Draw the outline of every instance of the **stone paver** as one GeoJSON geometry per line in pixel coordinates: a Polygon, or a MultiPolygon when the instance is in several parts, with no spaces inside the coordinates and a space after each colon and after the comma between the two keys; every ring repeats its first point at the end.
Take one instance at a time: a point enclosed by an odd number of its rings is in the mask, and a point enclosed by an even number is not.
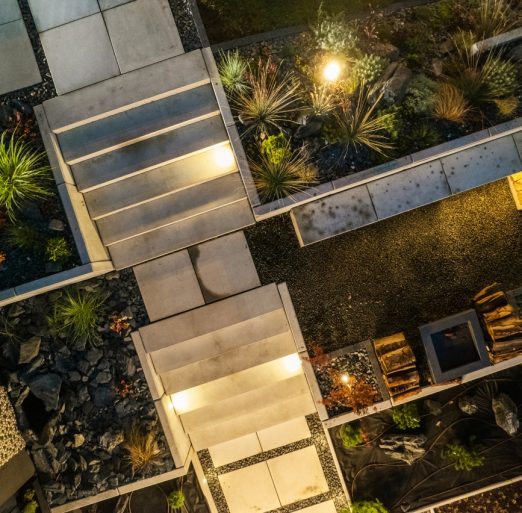
{"type": "Polygon", "coordinates": [[[147,311],[150,320],[153,321],[174,315],[183,311],[190,310],[204,304],[204,300],[199,287],[197,278],[187,250],[168,255],[134,267],[134,271],[147,311]]]}
{"type": "Polygon", "coordinates": [[[262,449],[257,436],[255,433],[251,433],[242,437],[238,438],[210,447],[209,450],[214,466],[218,467],[230,463],[241,460],[262,452],[262,449]]]}
{"type": "Polygon", "coordinates": [[[369,183],[368,188],[379,219],[383,219],[423,205],[437,201],[451,194],[440,161],[434,161],[369,183]]]}
{"type": "Polygon", "coordinates": [[[99,4],[101,10],[104,10],[113,8],[124,4],[129,3],[136,0],[98,0],[98,4],[99,4]]]}
{"type": "Polygon", "coordinates": [[[257,287],[261,285],[256,269],[243,232],[236,233],[226,236],[189,248],[189,252],[204,297],[207,303],[257,287]]]}
{"type": "Polygon", "coordinates": [[[41,77],[28,34],[24,23],[22,19],[0,25],[0,95],[33,85],[41,82],[41,77]]]}
{"type": "Polygon", "coordinates": [[[38,32],[42,32],[99,12],[99,8],[97,0],[28,0],[29,4],[38,32]]]}
{"type": "Polygon", "coordinates": [[[230,513],[260,513],[279,508],[280,504],[267,464],[264,462],[219,476],[219,480],[229,507],[230,513]]]}
{"type": "Polygon", "coordinates": [[[275,485],[281,504],[285,505],[312,497],[327,492],[329,488],[316,450],[315,446],[311,446],[304,449],[300,450],[269,460],[267,463],[275,485]]]}
{"type": "Polygon", "coordinates": [[[304,245],[318,241],[368,224],[377,221],[377,217],[368,190],[366,186],[360,186],[344,192],[298,207],[292,211],[292,219],[299,228],[299,232],[304,245]]]}
{"type": "Polygon", "coordinates": [[[181,42],[168,0],[136,0],[135,2],[129,3],[104,12],[103,14],[121,72],[124,73],[185,53],[181,42]]]}
{"type": "MultiPolygon", "coordinates": [[[[484,184],[497,180],[522,169],[522,163],[512,136],[507,136],[487,143],[476,146],[441,159],[452,193],[462,192],[484,184]]],[[[522,134],[518,133],[515,138],[522,143],[522,134]]]]}
{"type": "Polygon", "coordinates": [[[115,76],[119,74],[119,69],[101,12],[49,30],[40,34],[41,40],[58,94],[63,94],[115,76]]]}
{"type": "Polygon", "coordinates": [[[305,439],[311,436],[309,428],[307,423],[305,417],[300,417],[278,425],[259,431],[258,435],[263,451],[267,451],[273,449],[305,439]]]}
{"type": "Polygon", "coordinates": [[[0,3],[0,25],[21,19],[22,17],[21,12],[17,0],[2,0],[0,3]]]}

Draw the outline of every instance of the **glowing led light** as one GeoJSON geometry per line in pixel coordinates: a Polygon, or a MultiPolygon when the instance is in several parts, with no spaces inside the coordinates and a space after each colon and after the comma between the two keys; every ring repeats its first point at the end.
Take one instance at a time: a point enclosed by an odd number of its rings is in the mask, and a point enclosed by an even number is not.
{"type": "Polygon", "coordinates": [[[284,357],[284,364],[288,372],[293,373],[298,371],[301,367],[301,360],[298,354],[295,353],[284,357]]]}
{"type": "Polygon", "coordinates": [[[337,81],[341,73],[341,65],[336,61],[331,61],[326,64],[323,70],[323,76],[326,81],[333,82],[337,81]]]}
{"type": "Polygon", "coordinates": [[[341,381],[346,384],[349,382],[349,375],[347,374],[343,374],[341,377],[341,381]]]}
{"type": "Polygon", "coordinates": [[[217,147],[214,151],[214,159],[217,165],[221,168],[226,169],[232,167],[235,163],[235,158],[232,150],[229,145],[217,147]]]}
{"type": "Polygon", "coordinates": [[[173,406],[175,409],[177,413],[181,413],[185,411],[189,408],[189,402],[187,394],[183,392],[172,394],[171,398],[173,406]]]}

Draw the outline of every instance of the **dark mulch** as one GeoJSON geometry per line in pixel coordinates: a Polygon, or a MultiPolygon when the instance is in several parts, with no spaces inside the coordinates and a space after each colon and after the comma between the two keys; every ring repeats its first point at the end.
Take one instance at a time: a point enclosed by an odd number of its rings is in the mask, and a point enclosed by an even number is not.
{"type": "Polygon", "coordinates": [[[499,281],[507,290],[522,286],[522,217],[517,211],[506,180],[378,223],[374,225],[304,248],[299,247],[290,219],[285,215],[258,224],[247,231],[247,237],[262,283],[287,282],[307,344],[316,342],[329,351],[373,337],[385,336],[403,330],[414,340],[418,340],[417,326],[469,308],[472,295],[493,281],[499,281]]]}

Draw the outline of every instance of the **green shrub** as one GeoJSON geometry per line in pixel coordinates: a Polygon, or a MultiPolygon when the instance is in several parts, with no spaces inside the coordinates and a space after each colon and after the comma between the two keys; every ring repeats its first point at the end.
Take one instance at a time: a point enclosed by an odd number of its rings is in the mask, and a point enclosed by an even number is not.
{"type": "Polygon", "coordinates": [[[248,64],[241,56],[237,50],[233,51],[227,52],[220,52],[220,61],[218,65],[219,74],[224,87],[228,92],[232,94],[245,92],[248,88],[246,77],[248,70],[248,64]]]}
{"type": "Polygon", "coordinates": [[[378,79],[379,79],[386,65],[386,60],[379,56],[371,54],[367,54],[356,60],[353,66],[353,72],[357,78],[358,82],[361,83],[372,84],[378,79]]]}
{"type": "Polygon", "coordinates": [[[72,253],[70,246],[67,240],[63,237],[54,237],[49,239],[48,239],[45,250],[48,260],[52,262],[64,263],[71,257],[72,253]]]}
{"type": "Polygon", "coordinates": [[[452,461],[456,470],[470,471],[474,468],[483,466],[485,462],[485,458],[479,455],[475,449],[471,449],[459,443],[452,444],[448,444],[443,448],[442,455],[444,458],[452,461]]]}
{"type": "Polygon", "coordinates": [[[356,426],[351,424],[345,424],[339,429],[339,434],[344,447],[347,449],[349,449],[357,446],[364,442],[363,434],[360,426],[356,426]]]}
{"type": "Polygon", "coordinates": [[[346,508],[341,511],[341,513],[389,513],[388,510],[382,503],[379,499],[375,499],[368,501],[357,501],[352,504],[351,508],[346,508]]]}
{"type": "Polygon", "coordinates": [[[251,88],[236,95],[232,100],[232,106],[237,110],[241,122],[247,127],[244,135],[253,131],[259,134],[267,134],[272,130],[281,131],[282,125],[287,124],[298,109],[298,97],[299,86],[292,73],[280,73],[280,65],[274,65],[269,58],[265,63],[260,63],[256,70],[251,70],[251,88]]]}
{"type": "Polygon", "coordinates": [[[3,132],[0,138],[0,205],[5,211],[9,218],[14,221],[18,212],[24,201],[39,199],[49,195],[48,183],[51,179],[50,167],[44,163],[46,153],[35,151],[27,141],[14,135],[8,137],[7,132],[3,132]]]}
{"type": "Polygon", "coordinates": [[[418,151],[438,145],[443,141],[443,137],[439,130],[430,122],[422,122],[419,124],[415,125],[408,131],[404,135],[404,141],[406,150],[412,151],[418,151]]]}
{"type": "Polygon", "coordinates": [[[355,23],[347,23],[342,14],[332,15],[326,12],[322,3],[319,8],[316,22],[311,28],[314,35],[318,48],[333,53],[344,54],[352,52],[356,47],[358,40],[357,31],[357,27],[355,23]]]}
{"type": "Polygon", "coordinates": [[[403,107],[408,114],[417,115],[428,115],[433,109],[438,86],[436,82],[430,79],[423,74],[418,74],[411,82],[409,86],[403,102],[403,107]]]}
{"type": "Polygon", "coordinates": [[[16,248],[19,248],[25,251],[32,252],[40,250],[42,246],[43,242],[42,236],[37,230],[30,226],[25,224],[20,224],[16,223],[7,227],[7,240],[10,245],[16,248]]]}
{"type": "Polygon", "coordinates": [[[65,295],[56,302],[52,314],[49,318],[49,324],[51,332],[56,335],[64,333],[70,343],[75,349],[82,350],[89,344],[95,346],[99,340],[98,327],[101,321],[102,307],[107,296],[96,292],[90,292],[79,290],[70,290],[65,292],[65,295]]]}
{"type": "Polygon", "coordinates": [[[330,133],[330,142],[336,142],[342,144],[347,152],[351,149],[357,150],[361,146],[382,154],[393,147],[386,136],[386,130],[389,125],[392,114],[379,112],[378,107],[385,91],[375,92],[361,86],[351,100],[344,103],[335,113],[335,121],[336,125],[330,133]]]}
{"type": "Polygon", "coordinates": [[[284,134],[281,133],[277,135],[270,136],[263,140],[261,144],[261,153],[273,164],[277,165],[291,156],[291,150],[288,142],[284,134]]]}
{"type": "Polygon", "coordinates": [[[169,508],[175,510],[182,509],[185,504],[185,496],[182,490],[174,490],[168,495],[167,500],[169,508]]]}
{"type": "Polygon", "coordinates": [[[420,427],[421,423],[420,415],[419,414],[417,404],[412,402],[397,406],[392,409],[392,419],[396,426],[401,430],[413,429],[420,427]]]}
{"type": "Polygon", "coordinates": [[[277,200],[301,191],[317,181],[317,169],[310,164],[306,155],[303,149],[293,152],[288,144],[285,151],[280,154],[281,158],[276,158],[275,161],[261,151],[258,160],[251,160],[250,164],[254,178],[254,182],[263,200],[270,201],[277,200]]]}

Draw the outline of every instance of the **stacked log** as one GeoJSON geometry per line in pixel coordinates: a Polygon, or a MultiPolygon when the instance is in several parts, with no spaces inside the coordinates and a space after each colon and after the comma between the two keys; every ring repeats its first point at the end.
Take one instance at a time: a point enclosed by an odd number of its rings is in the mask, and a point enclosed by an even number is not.
{"type": "Polygon", "coordinates": [[[474,304],[476,309],[480,315],[487,332],[488,338],[487,342],[492,363],[497,363],[514,357],[522,353],[522,317],[519,309],[510,303],[507,295],[502,290],[497,282],[483,289],[473,298],[474,304]]]}
{"type": "Polygon", "coordinates": [[[383,373],[385,382],[391,397],[397,400],[416,394],[420,392],[420,377],[417,369],[415,356],[403,333],[401,332],[388,337],[374,340],[373,342],[376,354],[383,373]]]}

